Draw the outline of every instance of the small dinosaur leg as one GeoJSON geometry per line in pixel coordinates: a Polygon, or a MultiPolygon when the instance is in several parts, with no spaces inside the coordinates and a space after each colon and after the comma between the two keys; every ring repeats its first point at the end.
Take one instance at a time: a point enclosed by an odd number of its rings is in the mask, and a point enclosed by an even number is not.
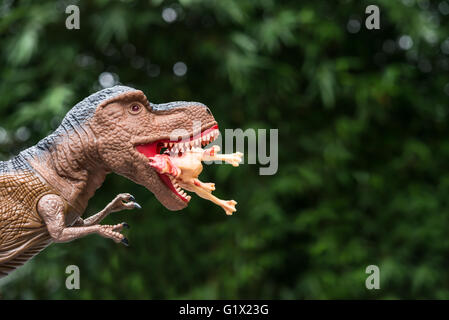
{"type": "Polygon", "coordinates": [[[196,178],[194,179],[193,179],[195,186],[205,189],[210,192],[214,191],[215,189],[215,183],[207,183],[203,182],[196,178]]]}
{"type": "Polygon", "coordinates": [[[204,199],[209,200],[222,207],[227,215],[232,215],[236,210],[235,206],[237,202],[233,200],[222,200],[212,195],[211,190],[207,187],[208,183],[203,183],[197,179],[196,178],[197,181],[195,181],[193,186],[190,186],[189,190],[190,190],[196,193],[196,194],[204,199]],[[202,184],[198,185],[197,180],[198,181],[202,184]],[[205,184],[206,188],[203,186],[205,184]]]}
{"type": "Polygon", "coordinates": [[[96,214],[84,219],[84,226],[89,226],[97,224],[107,217],[110,213],[119,211],[124,210],[129,210],[137,208],[141,210],[141,206],[137,203],[132,195],[128,193],[121,193],[116,196],[105,208],[96,214]]]}
{"type": "Polygon", "coordinates": [[[88,226],[72,227],[66,227],[65,223],[64,200],[59,196],[54,194],[50,194],[42,197],[39,201],[37,207],[38,212],[44,220],[47,226],[48,231],[54,242],[67,242],[91,234],[96,233],[104,237],[113,239],[116,243],[121,242],[128,246],[128,241],[120,232],[126,224],[124,223],[113,225],[101,225],[97,224],[88,226]]]}

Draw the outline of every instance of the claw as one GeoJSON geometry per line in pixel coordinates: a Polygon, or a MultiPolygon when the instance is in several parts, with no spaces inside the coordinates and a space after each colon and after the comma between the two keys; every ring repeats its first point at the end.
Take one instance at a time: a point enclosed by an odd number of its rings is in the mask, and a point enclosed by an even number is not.
{"type": "Polygon", "coordinates": [[[134,207],[138,209],[142,209],[141,205],[140,205],[136,202],[134,202],[134,207]]]}
{"type": "Polygon", "coordinates": [[[129,201],[135,202],[136,200],[134,196],[132,195],[129,196],[129,201]]]}
{"type": "Polygon", "coordinates": [[[130,229],[130,227],[128,223],[124,222],[123,221],[122,226],[125,228],[130,229]]]}
{"type": "Polygon", "coordinates": [[[122,243],[126,246],[129,246],[129,243],[127,238],[126,237],[122,239],[121,242],[122,243]]]}

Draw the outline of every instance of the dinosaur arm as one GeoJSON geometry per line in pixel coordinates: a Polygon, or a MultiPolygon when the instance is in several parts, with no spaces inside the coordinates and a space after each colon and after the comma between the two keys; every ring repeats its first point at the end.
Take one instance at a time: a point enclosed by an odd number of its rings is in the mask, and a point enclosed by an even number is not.
{"type": "Polygon", "coordinates": [[[125,209],[130,210],[136,208],[140,209],[141,207],[136,201],[135,203],[135,198],[131,194],[127,193],[123,193],[118,195],[102,210],[96,214],[84,219],[83,224],[85,226],[89,226],[97,224],[110,214],[110,213],[120,211],[125,209]]]}
{"type": "Polygon", "coordinates": [[[110,238],[117,242],[123,241],[125,237],[117,231],[121,231],[124,225],[120,224],[114,226],[106,225],[96,225],[76,227],[68,227],[65,225],[64,212],[64,208],[65,208],[63,199],[59,196],[54,194],[49,194],[42,197],[39,201],[37,206],[38,212],[41,216],[46,224],[49,234],[54,242],[66,242],[85,236],[89,234],[96,233],[104,237],[110,238]]]}

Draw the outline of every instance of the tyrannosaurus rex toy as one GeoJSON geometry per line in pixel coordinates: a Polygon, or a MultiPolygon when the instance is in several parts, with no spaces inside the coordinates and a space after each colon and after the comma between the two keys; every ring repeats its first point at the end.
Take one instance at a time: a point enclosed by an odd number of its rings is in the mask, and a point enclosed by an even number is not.
{"type": "Polygon", "coordinates": [[[23,264],[53,242],[66,242],[94,233],[128,245],[128,241],[120,232],[128,224],[100,225],[100,221],[112,212],[140,207],[132,195],[126,193],[120,194],[100,212],[85,219],[81,218],[89,200],[104,181],[107,174],[113,171],[149,189],[165,207],[171,210],[180,210],[187,206],[190,198],[181,187],[190,189],[222,206],[228,215],[235,211],[235,202],[220,200],[204,192],[213,190],[213,184],[203,184],[197,178],[201,159],[221,159],[236,165],[241,154],[224,155],[220,158],[214,158],[214,148],[203,152],[201,148],[213,141],[218,136],[218,126],[209,108],[198,102],[174,102],[163,104],[150,104],[142,91],[123,86],[115,86],[90,95],[71,109],[55,132],[8,161],[0,162],[0,277],[4,276],[23,264]],[[192,152],[182,159],[189,159],[196,163],[195,176],[188,170],[182,175],[183,162],[176,158],[169,158],[168,152],[179,154],[192,152]],[[173,130],[183,130],[178,139],[173,140],[173,130]],[[169,172],[165,169],[177,161],[178,167],[169,172]],[[196,156],[200,151],[205,155],[196,156]]]}

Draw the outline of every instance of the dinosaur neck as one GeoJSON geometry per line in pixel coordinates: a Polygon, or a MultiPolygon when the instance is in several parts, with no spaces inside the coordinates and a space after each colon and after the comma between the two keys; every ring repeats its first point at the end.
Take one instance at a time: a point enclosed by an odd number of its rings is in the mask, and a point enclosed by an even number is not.
{"type": "Polygon", "coordinates": [[[43,151],[39,157],[35,157],[29,162],[34,169],[76,210],[77,214],[82,215],[86,208],[89,200],[104,181],[106,176],[109,172],[100,160],[96,146],[95,136],[92,131],[86,126],[68,134],[60,137],[53,142],[50,147],[43,151]]]}

